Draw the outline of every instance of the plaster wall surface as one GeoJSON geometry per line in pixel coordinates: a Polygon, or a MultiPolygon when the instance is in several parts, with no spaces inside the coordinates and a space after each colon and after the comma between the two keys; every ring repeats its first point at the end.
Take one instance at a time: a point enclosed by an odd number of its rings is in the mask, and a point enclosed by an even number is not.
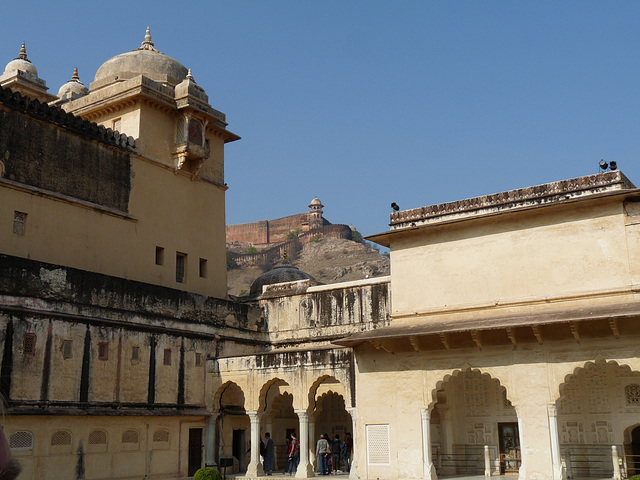
{"type": "Polygon", "coordinates": [[[22,464],[23,472],[19,478],[36,478],[46,480],[58,480],[62,478],[75,478],[78,466],[82,466],[86,480],[105,480],[113,478],[150,478],[179,479],[187,476],[188,444],[183,441],[189,435],[189,428],[204,428],[204,417],[161,417],[147,416],[125,417],[91,416],[13,416],[6,419],[4,428],[8,438],[16,432],[30,432],[33,439],[32,448],[14,450],[13,454],[22,464]],[[55,435],[65,431],[69,436],[63,440],[64,445],[56,445],[55,435]]]}
{"type": "MultiPolygon", "coordinates": [[[[501,412],[494,391],[480,389],[475,391],[454,387],[458,375],[478,371],[487,382],[497,382],[506,389],[506,397],[512,405],[519,423],[523,465],[520,478],[552,478],[551,446],[548,407],[562,403],[564,388],[572,389],[577,375],[598,365],[613,372],[611,376],[620,378],[616,385],[596,401],[597,392],[584,388],[574,394],[583,402],[605,402],[605,407],[589,414],[559,410],[560,424],[581,415],[587,432],[597,420],[610,422],[612,437],[604,439],[604,451],[610,451],[610,444],[626,444],[625,429],[637,424],[634,405],[625,405],[624,385],[637,383],[640,370],[640,351],[634,338],[623,340],[601,340],[578,343],[554,342],[542,345],[480,350],[467,349],[445,352],[387,353],[369,346],[358,347],[356,351],[356,372],[358,439],[366,442],[366,425],[389,425],[390,433],[389,448],[390,462],[386,465],[368,464],[365,448],[356,449],[360,467],[366,467],[366,478],[414,478],[422,476],[422,433],[420,427],[420,409],[444,406],[451,416],[453,439],[448,439],[450,444],[474,444],[467,437],[468,427],[482,421],[491,425],[490,435],[482,441],[481,446],[497,444],[497,423],[514,418],[501,412]],[[479,401],[487,404],[484,416],[471,415],[470,407],[479,401]],[[443,393],[447,400],[442,404],[443,393]]],[[[585,444],[596,443],[593,438],[586,438],[585,444]]],[[[568,441],[566,436],[560,439],[561,443],[568,441]]]]}
{"type": "MultiPolygon", "coordinates": [[[[144,127],[142,141],[150,143],[141,156],[129,148],[120,148],[83,135],[80,131],[86,126],[81,119],[46,106],[34,113],[21,104],[0,109],[3,127],[0,142],[0,154],[3,164],[0,170],[0,233],[4,240],[0,252],[185,290],[209,296],[226,297],[225,225],[223,173],[223,139],[209,134],[215,157],[208,158],[207,174],[213,177],[209,181],[182,171],[176,173],[172,166],[171,145],[175,138],[176,116],[139,102],[136,108],[129,106],[118,113],[125,127],[137,122],[144,127]],[[176,254],[186,255],[185,277],[179,282],[176,273],[176,254]],[[62,119],[81,130],[75,132],[54,123],[41,120],[38,116],[62,119]],[[14,233],[14,212],[27,216],[22,233],[14,233]],[[24,131],[36,132],[33,136],[22,135],[24,131]],[[160,257],[156,256],[157,249],[164,249],[160,257]]],[[[105,120],[106,124],[113,124],[112,112],[105,120]]]]}
{"type": "Polygon", "coordinates": [[[394,239],[391,251],[392,271],[393,316],[399,321],[406,315],[418,313],[465,316],[478,315],[479,310],[508,313],[518,312],[535,301],[538,309],[565,307],[585,299],[591,304],[595,302],[608,303],[620,301],[619,294],[629,294],[633,280],[631,273],[638,265],[630,266],[628,242],[637,242],[637,230],[625,228],[625,215],[620,200],[552,207],[513,215],[509,214],[425,229],[421,234],[394,239]]]}

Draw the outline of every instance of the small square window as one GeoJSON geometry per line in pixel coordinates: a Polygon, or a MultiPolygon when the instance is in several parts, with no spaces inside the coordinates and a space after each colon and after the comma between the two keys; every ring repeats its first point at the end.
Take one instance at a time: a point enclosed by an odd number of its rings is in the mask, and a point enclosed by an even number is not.
{"type": "Polygon", "coordinates": [[[34,333],[26,333],[23,338],[23,354],[28,355],[35,355],[36,340],[37,338],[34,333]]]}
{"type": "Polygon", "coordinates": [[[101,342],[99,343],[98,344],[98,356],[99,360],[107,361],[108,359],[108,342],[101,342]]]}
{"type": "Polygon", "coordinates": [[[112,130],[117,131],[121,133],[121,118],[117,118],[112,121],[112,130]]]}
{"type": "Polygon", "coordinates": [[[140,349],[141,348],[137,346],[133,346],[135,347],[132,347],[131,361],[134,362],[139,362],[140,358],[140,353],[139,355],[140,349]]]}
{"type": "Polygon", "coordinates": [[[199,265],[199,275],[202,279],[207,277],[207,260],[202,258],[200,258],[199,265]]]}
{"type": "Polygon", "coordinates": [[[24,235],[26,230],[27,213],[15,211],[14,214],[13,233],[19,235],[24,235]]]}
{"type": "Polygon", "coordinates": [[[162,247],[156,246],[155,260],[155,264],[158,265],[164,265],[164,248],[162,247]]]}
{"type": "Polygon", "coordinates": [[[164,365],[171,365],[171,349],[167,349],[164,349],[164,365]]]}
{"type": "Polygon", "coordinates": [[[187,255],[180,253],[176,253],[176,283],[184,283],[185,277],[186,263],[186,259],[187,255]]]}
{"type": "Polygon", "coordinates": [[[66,359],[72,358],[72,340],[63,340],[61,349],[62,351],[63,358],[66,359]]]}
{"type": "Polygon", "coordinates": [[[195,366],[200,367],[198,366],[202,366],[202,354],[200,353],[195,353],[195,366]]]}

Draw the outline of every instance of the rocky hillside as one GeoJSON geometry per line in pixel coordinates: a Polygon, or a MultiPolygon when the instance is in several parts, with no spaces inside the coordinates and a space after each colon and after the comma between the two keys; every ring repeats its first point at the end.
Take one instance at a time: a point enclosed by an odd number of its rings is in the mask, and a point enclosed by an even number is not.
{"type": "MultiPolygon", "coordinates": [[[[323,238],[317,241],[307,244],[295,258],[289,258],[290,262],[302,270],[310,274],[317,280],[323,283],[334,283],[387,275],[389,274],[389,259],[374,249],[360,243],[349,240],[328,238],[323,238]]],[[[233,268],[228,271],[228,294],[237,295],[248,293],[251,284],[255,278],[271,267],[246,266],[239,268],[233,268]]]]}

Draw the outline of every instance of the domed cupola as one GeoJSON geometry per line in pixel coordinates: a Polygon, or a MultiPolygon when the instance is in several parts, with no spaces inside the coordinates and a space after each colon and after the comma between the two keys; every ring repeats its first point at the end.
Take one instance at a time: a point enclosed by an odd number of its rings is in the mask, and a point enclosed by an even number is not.
{"type": "Polygon", "coordinates": [[[16,91],[33,99],[37,99],[42,102],[49,102],[57,98],[47,92],[46,82],[38,77],[38,72],[34,64],[28,59],[24,42],[23,42],[18,56],[6,65],[4,72],[0,78],[0,86],[16,91]]]}
{"type": "Polygon", "coordinates": [[[56,104],[65,103],[87,95],[89,92],[88,88],[80,81],[77,68],[75,68],[71,79],[59,88],[58,95],[59,100],[52,103],[56,104]]]}
{"type": "Polygon", "coordinates": [[[309,205],[310,210],[308,215],[309,217],[309,230],[315,230],[324,227],[323,211],[322,209],[324,206],[316,196],[309,205]]]}
{"type": "Polygon", "coordinates": [[[200,100],[206,104],[208,104],[208,97],[206,94],[204,89],[196,83],[190,68],[185,78],[175,88],[175,97],[179,107],[181,99],[187,101],[187,97],[191,97],[200,100]]]}
{"type": "Polygon", "coordinates": [[[102,64],[95,74],[95,79],[89,86],[89,91],[85,95],[81,84],[73,79],[61,89],[61,95],[70,95],[70,99],[59,102],[65,111],[132,137],[136,140],[136,152],[159,165],[173,169],[176,174],[205,178],[225,190],[223,145],[240,138],[226,129],[225,115],[210,106],[204,89],[196,83],[190,71],[179,62],[156,50],[149,27],[140,48],[113,57],[102,64]]]}
{"type": "Polygon", "coordinates": [[[250,288],[250,297],[257,297],[262,294],[263,286],[273,284],[303,280],[310,280],[317,282],[314,277],[289,263],[286,258],[283,261],[275,266],[270,270],[259,276],[252,284],[250,288]]]}
{"type": "Polygon", "coordinates": [[[113,57],[100,66],[96,73],[94,81],[91,86],[92,91],[115,82],[132,78],[139,75],[143,75],[159,83],[174,87],[187,76],[188,70],[178,61],[162,53],[156,49],[151,39],[150,28],[147,27],[145,39],[139,48],[113,57]]]}
{"type": "Polygon", "coordinates": [[[13,60],[6,65],[3,75],[4,75],[18,71],[21,71],[26,74],[35,78],[39,76],[36,68],[33,64],[27,57],[25,43],[23,42],[18,56],[13,60]]]}

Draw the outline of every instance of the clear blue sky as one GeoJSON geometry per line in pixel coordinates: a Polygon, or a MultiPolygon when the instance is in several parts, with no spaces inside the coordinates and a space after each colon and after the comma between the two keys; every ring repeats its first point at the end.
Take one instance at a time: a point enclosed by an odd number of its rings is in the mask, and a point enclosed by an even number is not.
{"type": "Polygon", "coordinates": [[[640,2],[573,1],[527,2],[501,1],[268,1],[144,2],[115,2],[11,2],[3,4],[0,34],[0,68],[16,56],[22,41],[26,41],[28,55],[54,94],[78,66],[81,80],[88,86],[99,66],[110,57],[139,47],[149,24],[156,48],[192,69],[196,81],[206,89],[212,106],[226,113],[230,130],[244,137],[226,148],[227,223],[251,222],[305,211],[310,200],[317,195],[325,205],[325,216],[334,223],[354,224],[364,235],[386,231],[391,201],[406,209],[595,173],[599,159],[615,160],[628,177],[640,185],[640,2]]]}

